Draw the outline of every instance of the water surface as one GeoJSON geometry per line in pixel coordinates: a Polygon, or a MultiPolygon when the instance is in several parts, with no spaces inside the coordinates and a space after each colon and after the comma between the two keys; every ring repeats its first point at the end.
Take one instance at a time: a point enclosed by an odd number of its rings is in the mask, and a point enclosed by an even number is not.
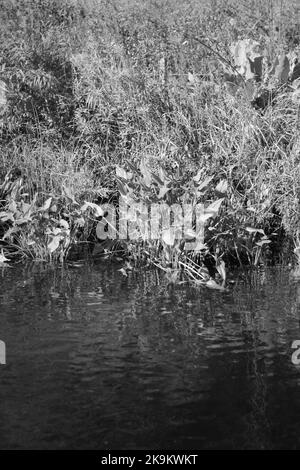
{"type": "Polygon", "coordinates": [[[0,365],[0,448],[5,449],[254,449],[300,448],[300,367],[291,364],[292,342],[300,338],[300,282],[292,281],[287,269],[277,268],[258,273],[239,273],[229,294],[185,285],[169,285],[157,272],[131,273],[125,278],[116,266],[105,267],[101,264],[77,263],[68,267],[52,268],[34,265],[3,268],[0,272],[0,340],[6,341],[7,365],[0,365]]]}

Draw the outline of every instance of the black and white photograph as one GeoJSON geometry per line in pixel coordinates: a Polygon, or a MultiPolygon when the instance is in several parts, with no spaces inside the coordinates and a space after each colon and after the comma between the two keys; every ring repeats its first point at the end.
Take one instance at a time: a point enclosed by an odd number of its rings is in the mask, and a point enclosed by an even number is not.
{"type": "Polygon", "coordinates": [[[130,468],[147,465],[200,465],[203,451],[241,451],[300,450],[300,0],[0,0],[0,451],[30,451],[34,455],[54,455],[51,451],[88,451],[96,465],[84,464],[92,468],[114,465],[130,468]]]}

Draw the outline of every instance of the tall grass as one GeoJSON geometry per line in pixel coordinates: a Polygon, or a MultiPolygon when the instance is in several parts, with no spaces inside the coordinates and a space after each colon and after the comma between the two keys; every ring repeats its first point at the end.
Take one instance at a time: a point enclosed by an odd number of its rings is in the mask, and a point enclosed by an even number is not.
{"type": "Polygon", "coordinates": [[[0,21],[4,26],[0,33],[0,78],[7,87],[7,104],[2,109],[0,141],[0,171],[4,176],[13,166],[19,169],[32,195],[37,190],[46,199],[49,194],[61,194],[61,188],[68,183],[76,199],[96,198],[116,189],[115,166],[141,162],[142,157],[156,172],[161,167],[181,181],[183,186],[202,167],[205,175],[213,175],[215,184],[224,179],[229,182],[226,206],[220,215],[217,231],[208,233],[213,252],[217,249],[235,256],[242,251],[253,254],[256,239],[246,231],[246,227],[263,228],[269,236],[284,229],[285,233],[294,239],[298,238],[299,188],[298,166],[299,162],[299,104],[293,100],[285,87],[277,90],[276,99],[262,110],[255,109],[243,89],[235,97],[229,93],[224,82],[224,64],[231,61],[229,45],[238,38],[252,38],[260,42],[271,63],[281,51],[299,53],[299,4],[292,0],[254,0],[250,2],[231,0],[183,0],[139,1],[133,0],[95,1],[67,0],[53,1],[47,0],[15,2],[11,0],[0,0],[0,21]]]}

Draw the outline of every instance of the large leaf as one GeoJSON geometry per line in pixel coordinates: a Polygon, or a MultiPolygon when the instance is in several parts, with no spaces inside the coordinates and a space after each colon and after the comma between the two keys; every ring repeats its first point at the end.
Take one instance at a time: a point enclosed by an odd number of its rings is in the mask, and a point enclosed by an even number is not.
{"type": "Polygon", "coordinates": [[[59,221],[59,225],[65,229],[68,230],[69,228],[69,223],[64,219],[60,219],[59,221]]]}
{"type": "Polygon", "coordinates": [[[274,74],[275,78],[281,83],[285,83],[287,82],[289,77],[290,65],[288,57],[284,54],[280,54],[275,60],[271,74],[274,74]]]}
{"type": "Polygon", "coordinates": [[[252,58],[252,60],[249,56],[248,59],[249,64],[246,68],[246,71],[245,76],[246,80],[255,80],[256,82],[260,81],[262,77],[263,65],[263,56],[257,56],[252,58]]]}
{"type": "Polygon", "coordinates": [[[217,214],[223,201],[224,201],[224,198],[221,198],[211,203],[205,210],[208,213],[213,213],[215,215],[217,214]]]}
{"type": "Polygon", "coordinates": [[[216,216],[218,213],[221,205],[224,199],[225,198],[221,198],[217,200],[210,204],[198,218],[198,222],[203,224],[209,219],[216,216]]]}
{"type": "Polygon", "coordinates": [[[63,187],[62,187],[64,195],[75,204],[77,205],[78,204],[75,199],[74,196],[70,187],[63,185],[63,187]]]}
{"type": "Polygon", "coordinates": [[[209,279],[206,283],[205,285],[209,288],[212,289],[222,291],[226,291],[228,290],[224,287],[216,283],[216,281],[212,279],[209,279]]]}
{"type": "Polygon", "coordinates": [[[247,80],[252,80],[259,81],[262,77],[262,65],[263,57],[260,50],[261,48],[260,43],[250,38],[246,38],[241,40],[237,41],[230,46],[230,51],[234,61],[234,64],[237,70],[237,72],[247,80]]]}
{"type": "Polygon", "coordinates": [[[169,188],[169,187],[165,185],[161,187],[160,188],[158,196],[158,199],[162,199],[167,193],[171,188],[169,188]]]}
{"type": "Polygon", "coordinates": [[[194,247],[194,251],[198,251],[207,250],[208,248],[208,246],[204,243],[201,241],[197,241],[194,247]]]}
{"type": "Polygon", "coordinates": [[[203,172],[203,168],[202,168],[200,169],[199,169],[197,173],[193,178],[193,180],[197,183],[199,182],[203,172]]]}
{"type": "Polygon", "coordinates": [[[62,237],[59,235],[57,235],[53,237],[51,241],[48,245],[47,247],[50,253],[53,253],[59,247],[60,241],[62,237]]]}
{"type": "Polygon", "coordinates": [[[217,185],[215,189],[222,194],[225,194],[226,193],[228,188],[228,184],[227,180],[224,179],[220,181],[217,185]]]}
{"type": "Polygon", "coordinates": [[[212,203],[205,209],[205,213],[207,214],[211,214],[212,217],[216,216],[218,213],[222,203],[224,200],[224,198],[220,198],[212,203]]]}
{"type": "Polygon", "coordinates": [[[121,167],[117,165],[116,166],[116,176],[117,176],[126,180],[130,180],[132,177],[133,176],[132,173],[128,172],[121,167]]]}
{"type": "Polygon", "coordinates": [[[204,214],[206,213],[204,213],[202,214],[198,217],[198,222],[203,224],[208,220],[214,216],[210,213],[204,214]]]}
{"type": "Polygon", "coordinates": [[[225,262],[222,260],[218,260],[216,264],[216,268],[221,277],[223,281],[226,281],[226,273],[225,262]]]}
{"type": "Polygon", "coordinates": [[[96,216],[97,217],[102,217],[104,214],[104,212],[102,208],[97,204],[90,202],[85,201],[84,205],[81,207],[81,211],[83,212],[89,208],[91,208],[96,216]]]}
{"type": "Polygon", "coordinates": [[[259,233],[263,235],[265,235],[265,234],[264,230],[256,228],[248,227],[247,226],[245,230],[250,233],[259,233]]]}
{"type": "Polygon", "coordinates": [[[173,246],[175,242],[175,231],[170,229],[166,229],[168,230],[164,230],[162,234],[162,240],[169,246],[173,246]]]}
{"type": "Polygon", "coordinates": [[[38,210],[43,211],[48,211],[51,205],[52,199],[52,197],[49,197],[45,202],[41,208],[38,210]]]}

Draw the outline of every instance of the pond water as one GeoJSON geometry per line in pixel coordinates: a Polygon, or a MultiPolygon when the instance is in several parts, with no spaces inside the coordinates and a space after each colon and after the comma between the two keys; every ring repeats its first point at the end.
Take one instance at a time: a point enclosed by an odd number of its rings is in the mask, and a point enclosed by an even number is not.
{"type": "Polygon", "coordinates": [[[36,265],[16,266],[0,270],[0,339],[6,343],[6,365],[0,365],[0,449],[252,449],[300,448],[300,367],[292,363],[292,342],[300,339],[300,282],[291,280],[288,270],[281,267],[255,273],[238,272],[230,291],[225,293],[183,285],[170,285],[156,272],[129,273],[125,278],[117,267],[99,264],[75,263],[67,267],[52,268],[36,265]]]}

